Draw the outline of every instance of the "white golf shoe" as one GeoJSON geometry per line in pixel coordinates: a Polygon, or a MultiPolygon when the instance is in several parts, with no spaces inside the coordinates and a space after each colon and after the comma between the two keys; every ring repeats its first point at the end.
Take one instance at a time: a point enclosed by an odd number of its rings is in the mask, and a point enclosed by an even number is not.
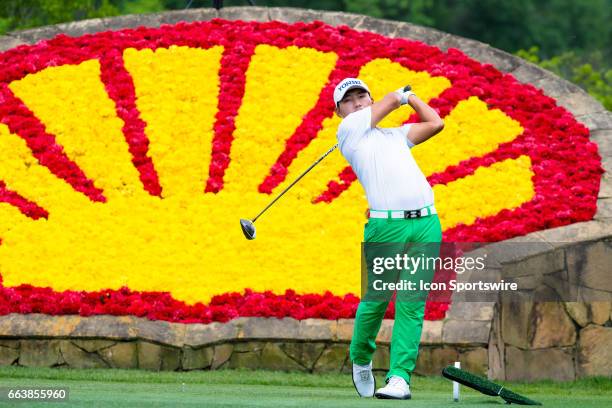
{"type": "Polygon", "coordinates": [[[360,397],[371,397],[374,395],[375,385],[375,379],[372,372],[372,361],[367,365],[360,365],[353,363],[352,368],[352,375],[353,383],[360,397]]]}
{"type": "Polygon", "coordinates": [[[405,380],[401,377],[397,376],[392,376],[388,381],[387,385],[383,388],[378,389],[375,394],[376,397],[382,399],[411,399],[411,394],[409,386],[405,380]]]}

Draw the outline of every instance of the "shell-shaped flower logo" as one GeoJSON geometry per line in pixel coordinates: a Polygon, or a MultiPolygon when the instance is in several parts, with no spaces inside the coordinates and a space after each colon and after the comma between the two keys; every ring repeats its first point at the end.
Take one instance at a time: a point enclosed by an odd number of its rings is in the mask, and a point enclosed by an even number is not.
{"type": "MultiPolygon", "coordinates": [[[[351,318],[359,291],[360,244],[367,203],[351,169],[339,153],[330,155],[258,222],[258,240],[244,240],[237,219],[251,217],[333,143],[339,119],[333,115],[332,90],[341,78],[357,75],[368,83],[375,98],[406,84],[441,113],[446,125],[442,133],[412,150],[432,186],[446,241],[495,241],[593,217],[601,172],[599,156],[586,128],[542,92],[454,50],[445,52],[422,43],[314,23],[264,23],[216,21],[108,32],[74,38],[63,36],[31,46],[22,46],[0,54],[0,268],[2,283],[0,312],[91,313],[131,314],[178,321],[224,320],[239,315],[351,318]]],[[[418,119],[409,108],[402,108],[385,119],[381,126],[396,126],[418,119]]]]}

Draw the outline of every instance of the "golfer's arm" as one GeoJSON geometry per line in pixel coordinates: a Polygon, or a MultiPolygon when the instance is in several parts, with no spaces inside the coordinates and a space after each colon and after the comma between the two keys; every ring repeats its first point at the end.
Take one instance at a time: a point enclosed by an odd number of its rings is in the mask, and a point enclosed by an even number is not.
{"type": "Polygon", "coordinates": [[[416,123],[411,126],[407,136],[410,141],[415,145],[424,142],[441,131],[444,127],[444,123],[436,111],[424,102],[419,99],[416,95],[411,95],[408,100],[409,104],[415,110],[421,121],[420,123],[416,123]]]}
{"type": "Polygon", "coordinates": [[[397,93],[393,92],[388,94],[381,100],[371,105],[371,127],[375,127],[380,121],[390,113],[396,109],[400,107],[400,97],[397,93]]]}

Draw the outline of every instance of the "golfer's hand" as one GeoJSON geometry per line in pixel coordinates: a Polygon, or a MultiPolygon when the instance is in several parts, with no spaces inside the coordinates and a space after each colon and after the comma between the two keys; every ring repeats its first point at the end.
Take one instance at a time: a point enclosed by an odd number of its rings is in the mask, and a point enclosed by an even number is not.
{"type": "Polygon", "coordinates": [[[400,104],[403,105],[408,104],[408,99],[410,95],[416,95],[415,93],[411,91],[411,87],[408,85],[406,86],[401,88],[394,92],[399,96],[400,100],[400,104]]]}

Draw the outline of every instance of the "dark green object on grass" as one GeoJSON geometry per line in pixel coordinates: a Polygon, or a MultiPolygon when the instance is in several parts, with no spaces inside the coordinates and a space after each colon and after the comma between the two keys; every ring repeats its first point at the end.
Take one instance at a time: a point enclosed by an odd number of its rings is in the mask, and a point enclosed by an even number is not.
{"type": "Polygon", "coordinates": [[[507,403],[514,403],[520,405],[542,405],[541,403],[533,400],[504,388],[505,387],[488,380],[452,366],[448,366],[442,370],[442,375],[447,378],[474,389],[484,394],[492,396],[499,396],[504,399],[507,403]]]}

